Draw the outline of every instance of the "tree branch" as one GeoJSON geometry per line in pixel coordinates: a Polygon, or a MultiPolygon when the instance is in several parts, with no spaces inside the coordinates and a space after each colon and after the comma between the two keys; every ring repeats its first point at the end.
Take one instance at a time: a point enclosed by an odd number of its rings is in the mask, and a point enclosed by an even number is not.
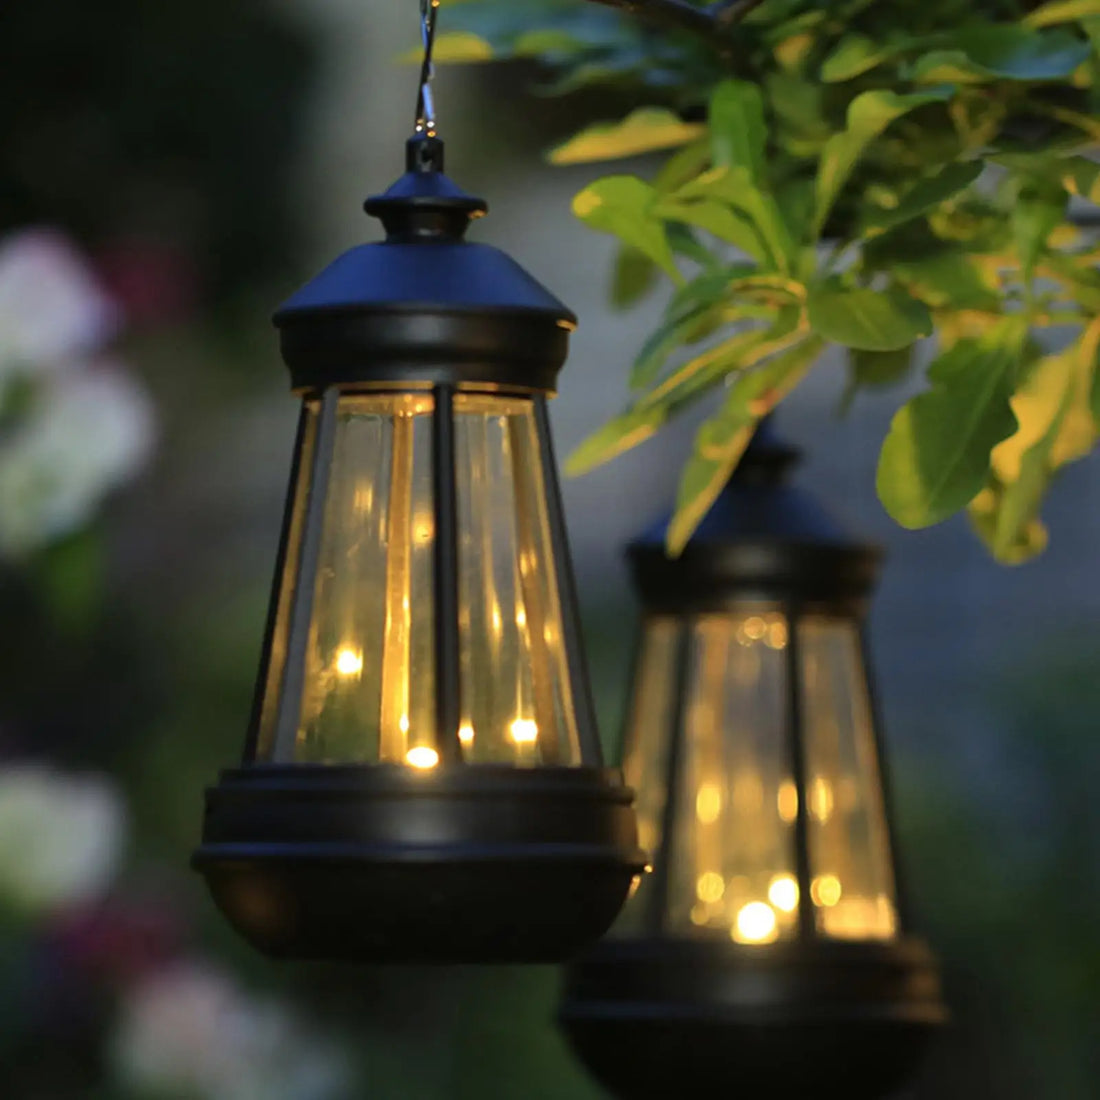
{"type": "Polygon", "coordinates": [[[705,6],[698,6],[685,0],[592,0],[656,24],[689,31],[707,37],[720,36],[742,21],[763,0],[720,0],[705,6]]]}

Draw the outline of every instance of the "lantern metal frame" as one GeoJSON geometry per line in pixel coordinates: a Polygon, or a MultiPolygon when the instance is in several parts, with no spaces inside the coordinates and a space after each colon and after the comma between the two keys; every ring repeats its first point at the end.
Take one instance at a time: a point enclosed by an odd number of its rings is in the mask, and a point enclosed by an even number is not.
{"type": "Polygon", "coordinates": [[[808,494],[784,482],[799,453],[777,441],[765,421],[738,469],[680,558],[670,560],[664,553],[664,521],[628,547],[628,558],[645,615],[676,616],[680,621],[664,809],[652,889],[639,937],[606,938],[568,966],[559,1020],[578,1055],[598,1079],[624,1100],[673,1096],[686,1079],[702,1091],[738,1086],[781,1100],[835,1092],[851,1100],[885,1096],[908,1076],[930,1037],[946,1020],[935,960],[924,943],[909,934],[910,912],[902,887],[878,703],[869,673],[863,617],[882,555],[878,548],[849,540],[808,494]],[[724,936],[684,938],[666,928],[671,834],[684,741],[691,616],[730,610],[761,600],[787,616],[785,736],[787,761],[799,795],[794,830],[794,866],[799,888],[795,939],[764,945],[737,945],[724,936]],[[799,633],[803,616],[819,611],[860,623],[860,657],[867,684],[896,892],[899,936],[891,940],[836,940],[817,931],[812,898],[799,633]]]}
{"type": "Polygon", "coordinates": [[[495,248],[462,240],[467,225],[486,211],[486,203],[461,191],[443,173],[443,145],[433,132],[419,132],[408,142],[406,172],[385,194],[367,200],[366,210],[383,221],[387,240],[351,249],[292,297],[274,317],[295,392],[319,403],[308,498],[303,509],[275,733],[276,743],[293,745],[299,717],[328,468],[332,458],[338,398],[346,393],[421,390],[431,394],[435,736],[439,764],[428,773],[400,764],[256,763],[261,714],[276,629],[276,610],[288,566],[306,418],[300,424],[257,690],[242,767],[226,771],[207,794],[203,841],[192,859],[231,924],[269,955],[409,962],[559,961],[598,937],[611,923],[644,865],[628,790],[618,769],[604,767],[591,698],[546,404],[565,356],[575,316],[510,258],[495,248]],[[581,766],[465,764],[460,740],[461,681],[454,402],[468,388],[523,395],[533,401],[581,766]]]}

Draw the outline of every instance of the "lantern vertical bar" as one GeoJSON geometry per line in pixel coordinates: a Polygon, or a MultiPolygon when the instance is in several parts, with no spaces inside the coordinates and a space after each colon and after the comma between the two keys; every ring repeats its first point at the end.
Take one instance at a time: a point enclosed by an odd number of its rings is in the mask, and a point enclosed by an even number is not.
{"type": "Polygon", "coordinates": [[[547,492],[547,514],[561,610],[563,638],[567,660],[572,701],[576,714],[578,735],[583,763],[596,766],[603,760],[587,668],[583,638],[579,617],[577,592],[565,525],[564,513],[550,428],[546,399],[541,392],[533,398],[543,479],[547,492]]]}
{"type": "Polygon", "coordinates": [[[681,786],[680,780],[690,721],[689,675],[691,670],[692,646],[692,621],[685,618],[679,623],[672,696],[673,727],[669,744],[666,772],[667,783],[658,850],[652,854],[654,879],[651,906],[647,922],[652,935],[660,935],[667,925],[670,890],[670,875],[676,819],[679,809],[681,786]]]}
{"type": "Polygon", "coordinates": [[[382,676],[380,711],[379,756],[380,761],[402,762],[405,758],[410,727],[409,713],[411,618],[411,553],[412,489],[414,453],[414,413],[396,406],[393,413],[391,462],[386,524],[385,622],[381,671],[382,676]]]}
{"type": "Polygon", "coordinates": [[[804,940],[815,936],[815,920],[812,895],[812,873],[809,850],[809,814],[808,799],[809,787],[804,740],[800,623],[800,606],[789,602],[784,608],[787,619],[788,637],[786,651],[786,735],[789,766],[797,795],[795,825],[795,864],[799,887],[798,906],[799,936],[804,940]]]}
{"type": "Polygon", "coordinates": [[[460,620],[458,567],[456,462],[455,457],[454,386],[438,385],[433,389],[432,432],[433,575],[435,622],[436,747],[442,761],[461,762],[462,752],[459,731],[461,720],[460,620]]]}
{"type": "Polygon", "coordinates": [[[866,682],[878,778],[882,798],[888,847],[891,862],[899,929],[903,931],[909,927],[911,918],[906,880],[900,861],[899,845],[895,834],[894,795],[892,776],[887,760],[885,748],[885,729],[877,689],[876,677],[870,660],[866,625],[861,623],[859,629],[859,668],[866,682]]]}
{"type": "Polygon", "coordinates": [[[291,532],[294,526],[296,501],[300,491],[299,485],[303,455],[311,413],[308,402],[303,402],[298,421],[288,486],[272,584],[268,614],[264,630],[263,643],[249,725],[242,757],[244,764],[255,758],[258,746],[264,703],[270,689],[268,681],[271,670],[272,647],[277,626],[280,597],[289,579],[283,576],[289,555],[291,532]]]}
{"type": "Polygon", "coordinates": [[[311,473],[289,620],[287,652],[277,714],[272,759],[279,761],[291,759],[296,741],[306,675],[307,655],[317,572],[321,546],[327,490],[335,444],[339,390],[334,386],[323,391],[311,466],[311,473]]]}

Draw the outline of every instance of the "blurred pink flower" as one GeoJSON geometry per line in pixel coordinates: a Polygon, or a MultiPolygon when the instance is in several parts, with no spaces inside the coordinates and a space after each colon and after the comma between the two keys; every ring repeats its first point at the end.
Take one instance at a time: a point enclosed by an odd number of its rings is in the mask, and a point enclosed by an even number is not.
{"type": "Polygon", "coordinates": [[[202,962],[182,963],[154,975],[133,988],[125,1000],[112,1045],[114,1068],[123,1085],[141,1094],[185,1096],[199,1100],[344,1100],[353,1093],[351,1064],[339,1048],[310,1031],[287,1006],[272,998],[250,996],[226,974],[202,962]]]}
{"type": "Polygon", "coordinates": [[[0,242],[0,418],[0,556],[19,558],[87,525],[107,493],[135,475],[147,463],[155,438],[155,419],[151,400],[142,382],[120,364],[102,357],[102,347],[117,332],[121,314],[78,253],[56,231],[27,230],[0,242]]]}
{"type": "Polygon", "coordinates": [[[89,265],[63,235],[49,228],[26,229],[0,241],[0,381],[13,370],[51,371],[67,369],[106,344],[117,333],[121,320],[119,308],[103,289],[89,265]]]}

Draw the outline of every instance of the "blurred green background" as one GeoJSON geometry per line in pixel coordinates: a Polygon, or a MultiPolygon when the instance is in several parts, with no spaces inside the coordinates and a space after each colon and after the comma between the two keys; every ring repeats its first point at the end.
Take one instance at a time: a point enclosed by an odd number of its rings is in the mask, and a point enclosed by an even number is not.
{"type": "MultiPolygon", "coordinates": [[[[200,822],[202,788],[240,752],[255,670],[296,412],[266,317],[281,298],[338,251],[372,235],[358,204],[398,173],[414,107],[415,71],[393,60],[417,40],[415,0],[101,0],[23,0],[0,13],[0,762],[0,1093],[11,1100],[352,1100],[587,1100],[600,1094],[573,1062],[552,1024],[558,977],[552,968],[379,969],[268,964],[233,939],[186,865],[200,822]]],[[[781,416],[781,431],[807,450],[805,480],[862,532],[888,545],[891,559],[872,618],[899,803],[899,835],[923,927],[943,959],[955,1022],[910,1095],[928,1100],[1090,1100],[1100,1073],[1100,746],[1094,730],[1100,703],[1099,477],[1093,460],[1073,468],[1051,498],[1052,550],[1015,571],[992,566],[957,521],[915,535],[894,529],[873,498],[873,464],[891,404],[864,398],[841,420],[842,369],[826,361],[781,416]]],[[[582,314],[553,419],[562,454],[622,402],[626,366],[648,327],[646,314],[619,316],[604,305],[611,246],[572,221],[568,200],[590,173],[546,167],[539,154],[580,119],[618,113],[590,96],[551,102],[523,95],[532,74],[513,67],[444,70],[436,91],[452,176],[490,200],[492,216],[476,233],[505,247],[582,314]]],[[[605,741],[614,746],[624,693],[632,601],[619,560],[622,542],[666,507],[691,421],[565,490],[605,741]]]]}

